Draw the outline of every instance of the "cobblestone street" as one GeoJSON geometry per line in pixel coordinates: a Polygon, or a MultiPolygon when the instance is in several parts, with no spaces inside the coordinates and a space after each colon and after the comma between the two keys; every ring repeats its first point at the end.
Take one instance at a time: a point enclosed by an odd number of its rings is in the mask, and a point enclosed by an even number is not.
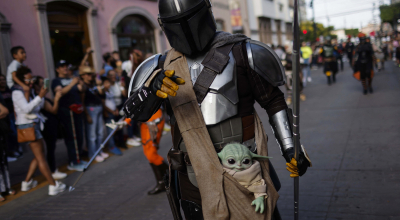
{"type": "MultiPolygon", "coordinates": [[[[314,166],[300,179],[300,219],[331,220],[337,219],[388,220],[400,219],[400,212],[398,206],[400,202],[400,164],[399,159],[400,147],[400,69],[394,66],[392,61],[386,61],[386,70],[376,73],[373,82],[374,94],[363,95],[361,83],[354,79],[348,63],[344,63],[345,70],[338,73],[336,84],[328,86],[321,69],[312,71],[312,80],[304,90],[307,100],[301,103],[301,117],[300,122],[301,142],[306,148],[314,166]]],[[[95,164],[89,168],[72,193],[66,192],[54,197],[47,196],[48,186],[43,182],[38,189],[11,200],[0,207],[0,220],[11,219],[100,219],[171,220],[172,216],[165,193],[149,197],[147,193],[155,184],[155,178],[141,148],[137,147],[125,151],[123,156],[113,156],[102,163],[95,164]]],[[[293,182],[285,168],[285,162],[278,148],[268,122],[268,117],[265,111],[257,105],[256,109],[262,119],[269,138],[269,150],[272,162],[280,178],[282,186],[279,192],[278,206],[283,219],[293,219],[293,182]]],[[[33,156],[27,148],[24,158],[16,162],[10,163],[11,178],[14,185],[22,181],[27,170],[29,162],[33,156]]],[[[172,143],[169,133],[161,139],[160,154],[165,158],[172,143]]],[[[57,157],[59,165],[66,164],[67,158],[64,142],[59,142],[57,157]]],[[[68,185],[72,185],[80,173],[75,171],[62,181],[68,185]]]]}

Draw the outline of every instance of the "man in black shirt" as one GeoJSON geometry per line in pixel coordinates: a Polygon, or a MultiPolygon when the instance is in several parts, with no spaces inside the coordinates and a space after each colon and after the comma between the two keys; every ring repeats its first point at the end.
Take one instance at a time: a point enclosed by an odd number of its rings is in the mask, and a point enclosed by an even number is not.
{"type": "Polygon", "coordinates": [[[366,36],[365,34],[360,32],[359,34],[360,44],[355,48],[355,52],[354,53],[356,57],[355,59],[354,72],[359,72],[360,74],[360,79],[362,83],[363,87],[363,92],[365,96],[368,92],[373,93],[372,82],[373,74],[373,70],[374,52],[372,46],[369,42],[366,41],[366,36]]]}
{"type": "Polygon", "coordinates": [[[72,170],[82,171],[86,163],[79,158],[82,150],[83,138],[83,109],[80,94],[83,90],[83,82],[78,78],[80,77],[69,78],[68,74],[66,61],[60,60],[56,65],[57,78],[53,79],[51,87],[54,94],[58,91],[62,91],[62,97],[60,97],[58,115],[60,122],[64,128],[64,140],[67,147],[69,162],[68,170],[72,170]]]}
{"type": "Polygon", "coordinates": [[[351,38],[349,37],[346,44],[345,48],[346,54],[347,52],[347,57],[349,60],[350,65],[353,69],[352,63],[353,59],[354,45],[351,41],[351,38]]]}

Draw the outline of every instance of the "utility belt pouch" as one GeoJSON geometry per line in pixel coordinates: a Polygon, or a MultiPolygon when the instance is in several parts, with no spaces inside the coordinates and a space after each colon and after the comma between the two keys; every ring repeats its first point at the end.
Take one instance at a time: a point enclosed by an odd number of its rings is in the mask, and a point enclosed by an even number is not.
{"type": "Polygon", "coordinates": [[[173,146],[168,153],[167,156],[168,161],[170,165],[170,169],[178,171],[183,171],[186,169],[184,159],[184,152],[179,149],[179,145],[182,140],[182,136],[181,136],[178,124],[175,122],[171,127],[171,132],[173,140],[173,146]]]}
{"type": "Polygon", "coordinates": [[[175,149],[173,146],[168,153],[167,158],[171,169],[177,171],[184,171],[186,168],[186,164],[184,160],[184,152],[180,151],[179,149],[175,149]]]}

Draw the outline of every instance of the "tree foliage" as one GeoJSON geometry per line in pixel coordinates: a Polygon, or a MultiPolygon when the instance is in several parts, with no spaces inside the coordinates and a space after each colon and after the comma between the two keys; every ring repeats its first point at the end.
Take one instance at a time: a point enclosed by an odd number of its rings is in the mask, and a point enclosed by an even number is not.
{"type": "MultiPolygon", "coordinates": [[[[311,21],[306,21],[301,23],[300,28],[302,33],[300,35],[303,41],[313,42],[317,40],[315,39],[314,35],[314,31],[313,22],[311,21]],[[305,35],[303,32],[305,29],[307,32],[305,35]]],[[[334,26],[332,26],[324,27],[324,25],[320,23],[316,23],[316,38],[319,38],[321,35],[325,37],[329,36],[332,38],[336,37],[330,33],[333,29],[334,31],[334,26]]]]}
{"type": "Polygon", "coordinates": [[[358,29],[345,29],[345,33],[346,35],[350,35],[354,37],[356,37],[358,35],[359,31],[358,29]]]}
{"type": "Polygon", "coordinates": [[[400,3],[396,3],[398,4],[388,5],[384,5],[380,6],[380,17],[382,21],[383,22],[387,22],[391,23],[395,20],[393,19],[397,19],[400,14],[400,3]]]}

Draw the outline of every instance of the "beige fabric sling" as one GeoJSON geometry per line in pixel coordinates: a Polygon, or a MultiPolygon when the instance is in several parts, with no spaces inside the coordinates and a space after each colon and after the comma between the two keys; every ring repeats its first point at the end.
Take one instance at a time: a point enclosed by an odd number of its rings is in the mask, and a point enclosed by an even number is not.
{"type": "MultiPolygon", "coordinates": [[[[226,220],[230,219],[235,220],[243,220],[247,219],[256,220],[270,220],[279,195],[275,189],[269,175],[269,169],[268,160],[264,160],[260,162],[264,179],[265,179],[267,187],[267,192],[266,207],[263,214],[255,213],[255,206],[250,206],[255,197],[251,192],[241,185],[230,175],[223,170],[218,158],[207,129],[192,86],[190,74],[185,56],[181,53],[172,49],[168,53],[164,66],[164,70],[175,70],[175,74],[185,80],[186,84],[180,86],[176,97],[169,97],[170,102],[188,152],[193,167],[195,172],[201,196],[204,220],[226,220]]],[[[255,112],[255,137],[258,148],[257,153],[264,156],[268,156],[267,145],[267,138],[261,122],[257,114],[255,112]]]]}

